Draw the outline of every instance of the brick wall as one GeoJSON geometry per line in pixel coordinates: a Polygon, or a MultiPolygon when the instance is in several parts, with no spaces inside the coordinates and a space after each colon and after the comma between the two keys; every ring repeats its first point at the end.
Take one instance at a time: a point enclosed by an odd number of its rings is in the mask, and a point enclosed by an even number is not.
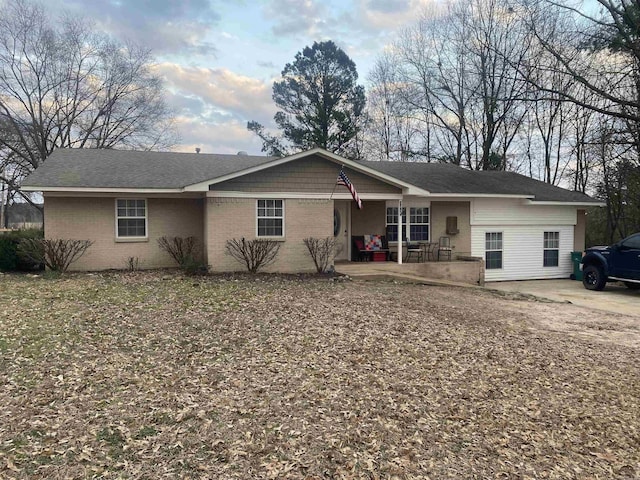
{"type": "MultiPolygon", "coordinates": [[[[315,267],[302,240],[307,237],[317,237],[322,238],[333,235],[333,201],[327,200],[284,199],[284,224],[285,234],[276,262],[263,271],[276,272],[296,272],[315,271],[315,267]]],[[[206,218],[207,258],[212,271],[243,271],[247,268],[225,253],[225,245],[227,240],[234,238],[256,239],[256,199],[244,198],[209,198],[206,205],[206,218]]]]}
{"type": "MultiPolygon", "coordinates": [[[[71,270],[125,269],[129,257],[138,257],[141,268],[152,268],[176,266],[172,258],[158,247],[157,239],[162,236],[196,236],[202,245],[203,235],[203,209],[204,199],[183,199],[147,198],[148,232],[148,239],[143,241],[116,241],[115,222],[115,197],[91,197],[75,198],[46,196],[45,201],[45,238],[85,239],[94,240],[93,244],[83,257],[71,265],[71,270]]],[[[142,196],[126,196],[126,198],[146,198],[142,196]]]]}

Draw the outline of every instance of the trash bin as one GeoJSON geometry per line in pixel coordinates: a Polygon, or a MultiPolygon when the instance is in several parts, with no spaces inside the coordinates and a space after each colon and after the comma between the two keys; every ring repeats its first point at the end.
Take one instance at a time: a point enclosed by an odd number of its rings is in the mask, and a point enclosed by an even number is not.
{"type": "Polygon", "coordinates": [[[581,251],[574,251],[570,253],[573,266],[573,272],[570,278],[574,280],[582,281],[583,277],[583,273],[581,269],[580,270],[580,265],[583,254],[581,251]]]}

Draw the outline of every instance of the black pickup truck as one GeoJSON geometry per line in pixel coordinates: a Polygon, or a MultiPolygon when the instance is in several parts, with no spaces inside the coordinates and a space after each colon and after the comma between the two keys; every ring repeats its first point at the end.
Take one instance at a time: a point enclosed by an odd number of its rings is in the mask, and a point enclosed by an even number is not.
{"type": "Polygon", "coordinates": [[[640,289],[640,233],[636,233],[610,246],[598,246],[587,249],[581,261],[583,273],[583,286],[590,290],[602,290],[608,281],[622,281],[629,289],[640,289]]]}

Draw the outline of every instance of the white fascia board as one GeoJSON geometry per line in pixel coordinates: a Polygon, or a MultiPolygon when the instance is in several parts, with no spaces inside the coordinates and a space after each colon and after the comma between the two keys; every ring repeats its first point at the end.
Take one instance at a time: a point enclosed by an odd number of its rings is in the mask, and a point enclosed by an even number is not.
{"type": "Polygon", "coordinates": [[[165,189],[143,188],[119,188],[97,187],[44,187],[25,186],[20,189],[24,191],[49,193],[47,192],[78,193],[136,193],[145,194],[149,193],[170,194],[183,193],[184,189],[165,189]]]}
{"type": "Polygon", "coordinates": [[[485,194],[463,193],[434,193],[430,195],[432,199],[443,197],[441,198],[459,198],[463,199],[482,198],[513,198],[532,199],[536,197],[534,195],[518,194],[485,194]]]}
{"type": "Polygon", "coordinates": [[[572,202],[550,201],[541,201],[529,200],[526,204],[533,205],[541,205],[562,206],[585,207],[605,207],[607,203],[603,202],[572,202]]]}
{"type": "Polygon", "coordinates": [[[347,166],[352,169],[368,175],[384,182],[403,189],[403,194],[422,195],[429,195],[429,192],[391,176],[382,173],[374,169],[362,165],[355,161],[350,160],[320,148],[315,148],[309,150],[261,164],[250,168],[235,172],[210,180],[190,185],[184,187],[184,191],[207,191],[210,185],[224,182],[238,177],[243,176],[297,160],[309,156],[318,155],[337,164],[347,166]]]}
{"type": "MultiPolygon", "coordinates": [[[[205,195],[209,198],[241,198],[296,199],[352,200],[350,193],[319,193],[297,192],[257,192],[235,191],[207,191],[205,195]]],[[[384,194],[366,193],[358,196],[363,200],[398,200],[403,198],[403,194],[384,194]]]]}

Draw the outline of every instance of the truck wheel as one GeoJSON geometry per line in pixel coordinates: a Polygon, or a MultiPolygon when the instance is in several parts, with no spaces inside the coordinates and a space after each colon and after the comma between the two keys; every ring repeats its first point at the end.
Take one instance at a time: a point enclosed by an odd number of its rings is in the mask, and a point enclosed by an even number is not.
{"type": "Polygon", "coordinates": [[[604,289],[606,282],[606,278],[603,271],[599,266],[593,265],[589,265],[584,267],[583,272],[583,284],[586,289],[600,291],[604,289]]]}
{"type": "Polygon", "coordinates": [[[630,289],[633,290],[640,290],[640,283],[628,282],[624,282],[625,286],[630,289]]]}

